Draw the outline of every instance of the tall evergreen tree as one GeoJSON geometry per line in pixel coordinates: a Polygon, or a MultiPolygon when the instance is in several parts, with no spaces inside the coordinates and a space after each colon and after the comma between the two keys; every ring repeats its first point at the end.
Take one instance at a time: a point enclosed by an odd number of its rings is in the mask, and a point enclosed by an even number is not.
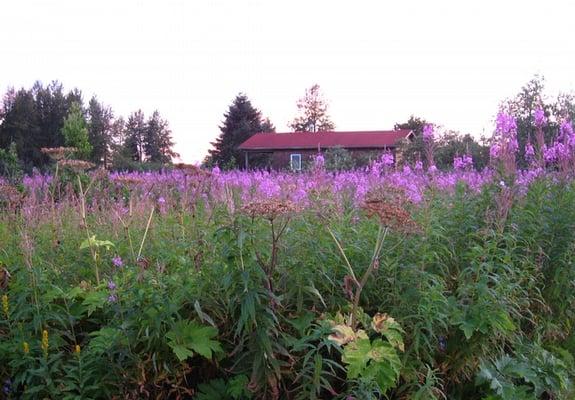
{"type": "Polygon", "coordinates": [[[145,154],[144,144],[144,140],[146,133],[146,123],[144,119],[143,111],[139,110],[130,115],[125,126],[125,140],[123,145],[125,154],[132,160],[138,162],[143,162],[145,154]]]}
{"type": "Polygon", "coordinates": [[[2,124],[0,127],[0,146],[6,150],[11,143],[16,143],[16,149],[19,157],[26,170],[29,171],[34,167],[38,167],[48,162],[47,157],[40,152],[40,147],[37,143],[43,143],[42,132],[36,117],[36,108],[34,96],[30,90],[20,89],[19,91],[10,93],[9,95],[5,96],[2,113],[2,124]]]}
{"type": "Polygon", "coordinates": [[[325,100],[318,84],[314,84],[311,88],[307,89],[304,97],[298,100],[297,105],[299,115],[290,122],[289,125],[295,132],[308,132],[329,131],[334,129],[335,125],[327,113],[328,105],[327,101],[325,100]]]}
{"type": "Polygon", "coordinates": [[[167,163],[171,161],[172,157],[175,157],[179,155],[173,151],[173,145],[174,145],[169,127],[167,121],[162,119],[158,111],[154,111],[154,112],[147,122],[145,138],[144,139],[144,149],[148,161],[158,163],[167,163]]]}
{"type": "Polygon", "coordinates": [[[72,103],[69,113],[64,122],[62,133],[64,137],[66,146],[77,148],[76,157],[82,159],[86,159],[90,158],[92,150],[92,146],[89,141],[88,136],[88,131],[81,107],[79,103],[72,103]]]}
{"type": "Polygon", "coordinates": [[[88,133],[89,141],[93,148],[92,153],[91,160],[97,164],[103,165],[107,167],[110,161],[110,156],[112,136],[113,113],[110,107],[106,107],[99,102],[95,96],[91,98],[88,107],[88,117],[89,121],[88,126],[88,133]]]}
{"type": "Polygon", "coordinates": [[[245,94],[240,93],[236,97],[225,114],[223,124],[220,128],[220,134],[216,141],[211,143],[214,149],[209,150],[209,155],[206,162],[213,165],[218,165],[224,168],[231,168],[243,165],[243,158],[238,146],[254,134],[263,131],[275,131],[274,127],[268,120],[264,120],[259,110],[253,107],[251,103],[245,94]]]}

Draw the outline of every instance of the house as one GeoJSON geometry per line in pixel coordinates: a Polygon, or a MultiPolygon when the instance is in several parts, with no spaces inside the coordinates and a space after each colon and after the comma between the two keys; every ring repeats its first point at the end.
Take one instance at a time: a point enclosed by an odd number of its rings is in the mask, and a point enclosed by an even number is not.
{"type": "Polygon", "coordinates": [[[269,166],[274,169],[291,169],[297,172],[319,152],[333,148],[343,148],[351,152],[352,157],[358,158],[363,154],[370,152],[381,152],[394,149],[402,139],[410,139],[412,134],[411,130],[395,130],[391,131],[371,131],[323,132],[259,133],[253,135],[238,147],[244,154],[244,166],[247,170],[250,166],[250,161],[254,156],[264,154],[268,156],[269,166]]]}

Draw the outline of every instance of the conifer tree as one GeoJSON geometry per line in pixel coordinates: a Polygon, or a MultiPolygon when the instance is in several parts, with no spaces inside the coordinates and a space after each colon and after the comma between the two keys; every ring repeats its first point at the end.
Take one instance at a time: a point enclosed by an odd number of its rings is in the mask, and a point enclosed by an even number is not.
{"type": "Polygon", "coordinates": [[[245,94],[239,93],[230,106],[228,111],[224,115],[225,119],[220,127],[220,134],[216,141],[211,143],[214,149],[209,150],[209,155],[206,162],[207,164],[216,165],[227,169],[235,167],[243,166],[243,157],[238,147],[242,143],[254,134],[260,132],[273,132],[275,129],[268,119],[263,119],[260,111],[253,107],[250,101],[245,94]]]}

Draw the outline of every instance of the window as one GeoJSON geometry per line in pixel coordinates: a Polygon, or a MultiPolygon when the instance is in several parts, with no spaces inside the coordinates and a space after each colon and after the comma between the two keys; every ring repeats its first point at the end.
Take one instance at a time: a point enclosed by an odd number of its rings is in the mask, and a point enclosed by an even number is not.
{"type": "Polygon", "coordinates": [[[290,157],[290,167],[292,171],[300,171],[301,169],[301,154],[291,154],[290,157]]]}

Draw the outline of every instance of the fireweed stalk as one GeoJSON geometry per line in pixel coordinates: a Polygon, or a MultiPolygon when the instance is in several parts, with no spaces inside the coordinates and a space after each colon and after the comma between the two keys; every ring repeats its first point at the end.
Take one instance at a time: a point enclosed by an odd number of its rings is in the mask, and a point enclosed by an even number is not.
{"type": "MultiPolygon", "coordinates": [[[[544,168],[545,164],[545,158],[544,156],[546,148],[543,128],[544,128],[547,122],[544,111],[540,105],[534,112],[534,123],[536,128],[535,132],[536,150],[536,160],[538,168],[544,168]]],[[[527,154],[527,148],[526,151],[527,154]]]]}
{"type": "Polygon", "coordinates": [[[425,156],[427,164],[427,167],[430,172],[434,172],[436,168],[434,161],[434,149],[435,145],[434,138],[434,126],[431,124],[426,124],[423,129],[423,135],[425,156]]]}
{"type": "Polygon", "coordinates": [[[502,111],[498,113],[496,120],[496,129],[493,138],[494,141],[490,149],[490,156],[493,163],[499,166],[500,174],[506,179],[514,179],[516,172],[516,153],[518,149],[517,132],[517,125],[515,117],[502,111]]]}

